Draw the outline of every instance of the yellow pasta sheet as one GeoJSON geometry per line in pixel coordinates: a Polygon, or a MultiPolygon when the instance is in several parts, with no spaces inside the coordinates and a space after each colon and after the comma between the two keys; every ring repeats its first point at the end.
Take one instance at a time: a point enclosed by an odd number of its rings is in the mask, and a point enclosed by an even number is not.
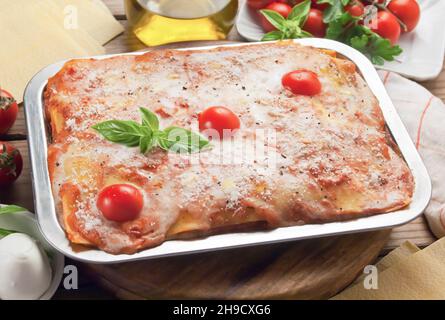
{"type": "Polygon", "coordinates": [[[22,102],[25,88],[30,79],[42,68],[57,61],[85,56],[104,54],[105,50],[102,45],[123,31],[122,27],[98,0],[13,0],[0,0],[0,37],[1,41],[0,56],[0,86],[13,94],[18,102],[22,102]]]}

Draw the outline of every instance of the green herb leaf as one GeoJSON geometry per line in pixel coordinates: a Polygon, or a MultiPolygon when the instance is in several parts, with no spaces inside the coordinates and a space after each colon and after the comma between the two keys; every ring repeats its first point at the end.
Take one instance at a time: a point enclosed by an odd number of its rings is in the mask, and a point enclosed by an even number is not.
{"type": "Polygon", "coordinates": [[[394,57],[400,54],[402,50],[399,46],[395,45],[396,46],[391,45],[390,41],[381,37],[368,28],[359,24],[360,18],[351,16],[349,13],[344,13],[336,19],[330,22],[327,29],[326,36],[327,38],[340,41],[352,47],[366,55],[374,64],[381,65],[386,61],[390,61],[394,60],[394,57]]]}
{"type": "Polygon", "coordinates": [[[140,138],[139,145],[141,153],[144,154],[151,150],[154,146],[154,139],[150,136],[144,136],[140,138]]]}
{"type": "Polygon", "coordinates": [[[296,21],[299,23],[301,23],[300,26],[303,25],[306,20],[310,10],[311,5],[311,1],[310,0],[306,0],[294,6],[287,19],[289,20],[296,21]]]}
{"type": "Polygon", "coordinates": [[[261,41],[271,41],[284,39],[283,38],[284,35],[283,32],[276,30],[278,31],[272,31],[268,33],[267,33],[262,37],[261,41]]]}
{"type": "Polygon", "coordinates": [[[164,130],[162,134],[158,137],[159,145],[162,149],[174,152],[181,153],[186,152],[190,153],[195,152],[201,150],[209,145],[209,141],[201,135],[186,129],[177,127],[169,127],[164,130]]]}
{"type": "Polygon", "coordinates": [[[345,6],[351,1],[349,0],[318,0],[319,5],[320,4],[325,4],[323,3],[329,4],[328,8],[325,9],[323,13],[323,20],[326,24],[336,19],[344,13],[344,6],[345,6]]]}
{"type": "Polygon", "coordinates": [[[282,15],[277,12],[270,10],[264,9],[259,11],[263,14],[270,23],[279,30],[284,31],[284,23],[286,20],[282,15]]]}
{"type": "Polygon", "coordinates": [[[142,115],[142,125],[133,121],[115,120],[106,121],[92,126],[92,128],[99,132],[103,137],[109,141],[125,145],[129,147],[135,147],[139,146],[140,152],[144,154],[151,150],[156,146],[168,151],[181,152],[193,152],[198,151],[209,145],[209,141],[200,135],[191,131],[177,127],[171,127],[164,130],[159,130],[159,120],[156,114],[145,108],[140,108],[142,115]]]}
{"type": "Polygon", "coordinates": [[[0,238],[2,238],[14,233],[17,233],[17,231],[4,229],[0,228],[0,238]]]}
{"type": "Polygon", "coordinates": [[[148,127],[153,131],[155,131],[159,129],[159,122],[158,117],[154,113],[149,110],[145,108],[140,108],[140,110],[142,114],[142,123],[143,125],[148,127]]]}
{"type": "Polygon", "coordinates": [[[140,139],[146,135],[147,131],[150,133],[150,128],[143,129],[142,126],[133,121],[115,120],[109,120],[92,126],[92,128],[99,132],[102,135],[109,141],[125,145],[129,147],[134,147],[139,146],[140,139]]]}
{"type": "Polygon", "coordinates": [[[328,25],[326,32],[326,38],[336,40],[342,41],[346,35],[346,31],[350,28],[354,26],[355,26],[355,24],[359,19],[359,18],[351,16],[348,12],[344,13],[336,19],[330,22],[328,25]]]}
{"type": "Polygon", "coordinates": [[[19,206],[13,205],[8,205],[6,206],[0,207],[0,215],[5,214],[21,212],[25,212],[28,210],[19,206]]]}
{"type": "Polygon", "coordinates": [[[300,3],[293,8],[287,19],[283,18],[280,14],[270,10],[263,10],[259,11],[279,30],[273,31],[268,33],[263,36],[262,41],[266,41],[286,39],[294,39],[308,37],[312,36],[309,32],[302,30],[302,26],[303,26],[306,20],[310,10],[310,0],[306,0],[300,3]]]}
{"type": "Polygon", "coordinates": [[[368,56],[372,62],[377,65],[383,65],[385,61],[393,61],[395,56],[399,55],[403,50],[397,45],[392,45],[389,40],[381,37],[375,33],[365,26],[358,25],[349,31],[350,38],[346,40],[348,44],[357,50],[368,56]]]}

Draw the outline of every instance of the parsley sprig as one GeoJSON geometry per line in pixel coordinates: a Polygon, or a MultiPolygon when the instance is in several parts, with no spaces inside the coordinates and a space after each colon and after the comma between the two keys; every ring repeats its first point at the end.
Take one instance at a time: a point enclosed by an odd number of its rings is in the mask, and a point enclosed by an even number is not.
{"type": "MultiPolygon", "coordinates": [[[[323,13],[323,20],[327,25],[326,38],[342,42],[356,49],[364,54],[376,65],[383,65],[385,61],[391,61],[403,51],[398,45],[392,45],[389,40],[383,38],[364,25],[358,24],[364,17],[354,17],[345,11],[345,6],[349,4],[351,0],[318,0],[317,3],[322,4],[329,4],[323,13]]],[[[273,26],[278,29],[268,33],[263,36],[262,41],[302,38],[313,36],[302,29],[307,19],[312,1],[306,0],[293,7],[292,11],[286,19],[278,13],[270,10],[262,10],[260,11],[273,26]]],[[[372,5],[380,5],[373,1],[372,5]]]]}
{"type": "Polygon", "coordinates": [[[199,134],[183,128],[172,126],[162,130],[159,127],[159,120],[156,114],[145,108],[139,108],[143,119],[140,124],[134,121],[126,120],[111,120],[99,123],[92,127],[106,139],[112,142],[121,144],[130,147],[139,147],[142,154],[144,154],[157,147],[167,151],[182,153],[194,153],[210,146],[209,141],[199,134]]]}
{"type": "Polygon", "coordinates": [[[327,29],[326,37],[330,39],[337,40],[349,45],[369,57],[372,62],[377,65],[383,65],[385,61],[393,61],[395,57],[401,53],[402,49],[397,45],[392,45],[388,39],[383,38],[366,27],[358,23],[361,18],[354,17],[347,13],[343,13],[340,17],[330,22],[327,29]]]}

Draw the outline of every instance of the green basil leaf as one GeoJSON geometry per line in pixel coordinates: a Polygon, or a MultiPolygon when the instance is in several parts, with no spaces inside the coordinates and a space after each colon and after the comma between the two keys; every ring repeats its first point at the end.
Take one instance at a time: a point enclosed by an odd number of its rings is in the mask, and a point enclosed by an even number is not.
{"type": "Polygon", "coordinates": [[[155,131],[159,129],[159,121],[157,116],[156,115],[156,114],[145,108],[140,108],[140,110],[142,114],[142,123],[143,125],[148,127],[153,131],[155,131]]]}
{"type": "Polygon", "coordinates": [[[16,233],[17,233],[17,231],[9,230],[0,228],[0,238],[5,237],[11,234],[16,233]]]}
{"type": "Polygon", "coordinates": [[[0,207],[0,215],[3,214],[14,213],[21,212],[25,212],[28,210],[19,206],[13,205],[8,205],[6,206],[0,207]]]}
{"type": "Polygon", "coordinates": [[[150,136],[142,136],[144,137],[140,137],[139,145],[141,153],[144,154],[151,150],[154,146],[154,139],[150,136]]]}
{"type": "Polygon", "coordinates": [[[284,27],[283,25],[286,20],[282,15],[276,12],[271,10],[263,9],[264,10],[260,10],[261,14],[275,27],[279,30],[284,31],[284,27]]]}
{"type": "Polygon", "coordinates": [[[148,128],[140,125],[133,121],[115,120],[109,120],[92,126],[92,128],[99,132],[103,137],[109,141],[125,145],[129,147],[134,147],[139,146],[140,138],[149,134],[151,135],[151,130],[148,128]]]}
{"type": "Polygon", "coordinates": [[[177,127],[169,127],[164,130],[157,138],[158,143],[161,148],[165,150],[180,153],[186,152],[191,153],[199,151],[208,146],[209,146],[209,141],[201,135],[186,129],[177,127]]]}
{"type": "Polygon", "coordinates": [[[262,37],[261,41],[270,41],[283,39],[283,34],[282,32],[277,30],[278,31],[272,31],[268,33],[267,33],[262,37]]]}
{"type": "Polygon", "coordinates": [[[296,21],[298,22],[300,26],[302,26],[306,20],[310,10],[311,5],[311,1],[310,0],[306,0],[294,6],[288,17],[288,20],[296,21]]]}

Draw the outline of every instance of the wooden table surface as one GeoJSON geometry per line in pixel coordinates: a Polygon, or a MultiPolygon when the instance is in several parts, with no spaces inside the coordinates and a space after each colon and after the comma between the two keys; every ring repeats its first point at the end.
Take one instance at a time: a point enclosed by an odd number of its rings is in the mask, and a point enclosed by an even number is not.
{"type": "MultiPolygon", "coordinates": [[[[27,137],[26,127],[24,119],[23,107],[21,108],[18,117],[17,121],[14,126],[6,136],[0,136],[0,140],[7,141],[11,141],[22,153],[24,160],[24,166],[22,174],[13,186],[0,190],[0,203],[9,203],[23,206],[33,211],[34,207],[26,137],[27,137]]],[[[393,229],[389,240],[385,248],[382,252],[383,255],[403,242],[409,240],[422,248],[432,243],[435,239],[428,227],[424,217],[423,216],[408,224],[393,229]]],[[[125,33],[112,40],[105,46],[108,53],[118,53],[134,51],[146,48],[127,28],[127,22],[124,9],[124,0],[103,0],[113,13],[126,29],[125,33]]],[[[112,298],[111,294],[102,289],[94,283],[94,279],[92,279],[86,274],[82,268],[82,264],[67,259],[67,264],[73,264],[79,267],[79,289],[67,291],[61,286],[55,296],[56,299],[71,299],[86,298],[91,299],[112,298]]],[[[444,68],[438,78],[420,83],[434,94],[445,101],[445,70],[444,68]]],[[[229,36],[229,40],[238,41],[243,41],[234,27],[229,36]]]]}

